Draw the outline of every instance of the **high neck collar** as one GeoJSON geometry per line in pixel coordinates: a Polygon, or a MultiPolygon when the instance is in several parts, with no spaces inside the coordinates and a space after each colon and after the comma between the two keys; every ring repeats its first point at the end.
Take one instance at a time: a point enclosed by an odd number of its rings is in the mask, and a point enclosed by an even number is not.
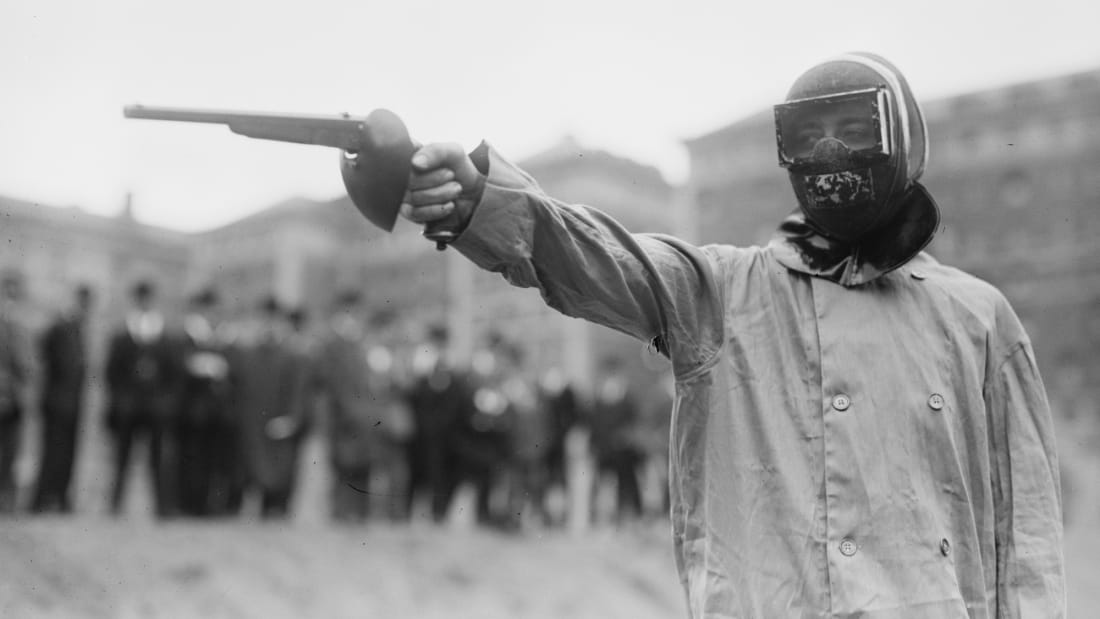
{"type": "Polygon", "coordinates": [[[829,280],[847,287],[862,285],[903,265],[921,252],[933,238],[939,226],[940,217],[938,208],[928,191],[918,183],[914,183],[897,218],[874,233],[871,237],[855,243],[844,242],[826,236],[812,225],[800,210],[796,210],[781,223],[769,244],[777,260],[789,269],[829,280]]]}

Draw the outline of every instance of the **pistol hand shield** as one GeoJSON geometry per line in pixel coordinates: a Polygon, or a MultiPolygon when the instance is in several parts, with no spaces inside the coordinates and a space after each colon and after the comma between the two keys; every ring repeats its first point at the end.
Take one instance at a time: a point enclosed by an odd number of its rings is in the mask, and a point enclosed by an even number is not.
{"type": "Polygon", "coordinates": [[[416,148],[404,124],[397,115],[387,109],[376,109],[367,116],[361,139],[361,148],[356,151],[345,151],[341,153],[341,172],[347,193],[358,210],[373,224],[388,232],[393,230],[406,189],[411,167],[411,159],[416,148]]]}

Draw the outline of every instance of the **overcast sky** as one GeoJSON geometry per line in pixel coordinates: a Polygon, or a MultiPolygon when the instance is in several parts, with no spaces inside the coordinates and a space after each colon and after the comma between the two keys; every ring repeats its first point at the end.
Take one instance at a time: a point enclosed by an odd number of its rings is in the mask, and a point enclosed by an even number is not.
{"type": "Polygon", "coordinates": [[[227,0],[146,1],[6,0],[0,4],[0,194],[105,214],[117,214],[127,192],[133,192],[137,217],[149,223],[189,230],[213,227],[295,195],[326,199],[343,193],[334,149],[250,140],[220,127],[124,120],[120,111],[127,103],[296,112],[365,114],[378,106],[397,110],[420,141],[456,140],[471,148],[484,137],[509,156],[520,158],[550,146],[568,133],[588,147],[606,149],[659,167],[672,182],[684,179],[687,161],[680,142],[757,111],[781,99],[793,78],[814,62],[845,51],[866,50],[883,54],[903,70],[921,100],[1100,66],[1100,4],[1089,0],[1026,2],[943,0],[899,2],[679,0],[672,2],[573,0],[534,2],[485,0],[378,2],[227,0]]]}

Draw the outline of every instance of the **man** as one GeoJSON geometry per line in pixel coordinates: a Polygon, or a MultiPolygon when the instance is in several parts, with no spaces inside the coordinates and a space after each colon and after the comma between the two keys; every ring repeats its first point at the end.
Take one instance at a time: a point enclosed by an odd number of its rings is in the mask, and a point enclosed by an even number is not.
{"type": "Polygon", "coordinates": [[[404,459],[405,450],[400,444],[413,432],[411,414],[391,375],[393,364],[392,352],[365,328],[366,310],[360,294],[355,291],[343,291],[336,296],[329,328],[320,350],[317,371],[319,386],[328,411],[329,449],[333,475],[331,515],[336,521],[356,523],[366,521],[372,507],[371,478],[384,478],[389,486],[387,510],[391,516],[400,516],[405,506],[407,477],[404,459]]]}
{"type": "Polygon", "coordinates": [[[561,203],[544,194],[533,180],[485,145],[468,157],[456,145],[429,145],[415,152],[403,216],[415,222],[432,222],[453,232],[455,249],[518,286],[538,287],[552,308],[617,329],[651,343],[671,360],[677,384],[671,447],[672,521],[677,562],[693,617],[1063,617],[1065,608],[1059,480],[1051,418],[1029,339],[1003,296],[991,286],[921,253],[938,226],[938,209],[919,181],[927,156],[924,119],[904,78],[889,62],[871,54],[851,54],[816,65],[800,77],[776,112],[779,153],[799,205],[766,247],[693,246],[668,236],[631,234],[600,211],[561,203]]]}
{"type": "Polygon", "coordinates": [[[36,492],[32,507],[32,511],[71,513],[73,508],[70,493],[79,422],[82,414],[87,363],[86,352],[86,326],[93,302],[91,288],[82,284],[76,288],[73,307],[55,320],[47,329],[41,339],[41,353],[43,377],[41,407],[43,420],[40,464],[36,492]]]}
{"type": "Polygon", "coordinates": [[[132,449],[136,441],[147,440],[150,471],[154,493],[154,508],[158,518],[174,515],[176,508],[176,476],[173,450],[175,398],[178,393],[179,375],[177,359],[169,339],[165,334],[165,319],[156,307],[156,288],[150,281],[139,281],[131,290],[132,308],[127,314],[123,325],[116,330],[109,343],[106,371],[109,402],[106,417],[107,426],[114,440],[115,466],[110,498],[110,510],[115,515],[122,514],[132,449]]]}
{"type": "Polygon", "coordinates": [[[614,478],[616,492],[614,522],[619,524],[638,519],[644,514],[640,481],[640,472],[644,454],[639,443],[641,404],[627,374],[624,361],[616,356],[608,356],[599,361],[594,401],[588,422],[590,427],[590,442],[598,473],[593,489],[597,493],[605,477],[614,478]]]}
{"type": "Polygon", "coordinates": [[[16,485],[14,467],[20,443],[23,413],[27,395],[26,390],[32,374],[32,353],[22,305],[25,294],[23,277],[19,272],[5,270],[0,276],[0,515],[11,513],[16,509],[16,485]]]}
{"type": "Polygon", "coordinates": [[[470,472],[477,491],[477,510],[479,521],[517,532],[526,526],[543,526],[549,524],[549,514],[546,508],[547,473],[545,456],[553,437],[552,421],[545,408],[540,406],[535,385],[526,366],[526,353],[518,342],[496,331],[487,334],[485,348],[476,355],[475,369],[479,371],[473,414],[460,425],[459,437],[466,439],[465,455],[468,463],[463,468],[470,472]],[[494,500],[498,492],[504,499],[494,500]]]}
{"type": "Polygon", "coordinates": [[[430,497],[429,508],[434,522],[441,522],[446,518],[461,474],[454,444],[458,424],[472,414],[472,387],[465,373],[452,366],[448,359],[449,333],[444,325],[430,325],[424,340],[416,349],[412,359],[413,381],[406,391],[414,421],[414,434],[408,446],[407,454],[410,476],[406,498],[407,512],[413,513],[418,495],[425,494],[430,497]]]}
{"type": "Polygon", "coordinates": [[[290,514],[290,506],[296,486],[301,442],[308,429],[305,401],[308,368],[289,341],[289,326],[286,314],[274,296],[262,299],[256,308],[258,330],[255,341],[243,346],[239,353],[235,390],[235,405],[240,415],[240,443],[247,476],[247,487],[259,496],[261,518],[287,518],[290,514]]]}
{"type": "Polygon", "coordinates": [[[454,454],[459,485],[467,483],[473,486],[475,497],[475,519],[477,524],[488,527],[505,527],[512,523],[507,505],[501,506],[499,488],[503,487],[509,473],[512,456],[510,440],[512,409],[502,386],[507,374],[503,367],[507,362],[502,355],[509,345],[502,334],[491,330],[483,336],[481,346],[472,354],[470,380],[472,394],[470,406],[465,406],[450,440],[454,454]]]}
{"type": "Polygon", "coordinates": [[[547,493],[557,489],[563,499],[563,506],[557,511],[548,511],[549,523],[553,526],[561,526],[565,524],[573,507],[576,490],[576,475],[570,475],[570,438],[577,426],[583,410],[575,389],[560,367],[551,367],[542,376],[538,385],[538,396],[540,404],[548,418],[551,431],[545,455],[545,463],[547,474],[547,493]]]}
{"type": "Polygon", "coordinates": [[[216,314],[219,303],[218,294],[212,289],[204,289],[194,294],[189,303],[189,310],[184,317],[178,350],[181,359],[182,375],[177,428],[179,452],[179,497],[181,513],[190,516],[204,516],[221,511],[222,497],[213,496],[214,490],[223,491],[224,486],[214,484],[219,472],[215,470],[218,459],[216,451],[232,395],[230,365],[225,347],[216,334],[216,314]]]}

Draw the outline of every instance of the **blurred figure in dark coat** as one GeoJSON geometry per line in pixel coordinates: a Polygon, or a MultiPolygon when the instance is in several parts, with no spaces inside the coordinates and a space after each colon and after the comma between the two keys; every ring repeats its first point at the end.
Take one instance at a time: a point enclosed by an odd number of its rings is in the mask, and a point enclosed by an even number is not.
{"type": "MultiPolygon", "coordinates": [[[[404,506],[407,480],[402,444],[413,432],[411,414],[400,390],[393,379],[394,357],[384,339],[368,333],[364,325],[366,312],[361,295],[357,291],[351,290],[338,294],[327,334],[319,352],[317,367],[318,382],[328,411],[329,450],[333,472],[332,516],[337,521],[363,522],[370,514],[372,478],[384,480],[388,489],[380,495],[388,498],[387,511],[394,517],[404,506]]],[[[387,325],[385,318],[373,321],[373,327],[381,329],[387,325]]]]}
{"type": "Polygon", "coordinates": [[[109,345],[106,373],[109,396],[106,422],[114,440],[115,456],[114,476],[110,498],[110,509],[115,516],[122,512],[132,449],[136,440],[147,439],[150,471],[152,476],[156,514],[161,517],[173,515],[175,511],[176,476],[172,461],[173,415],[180,374],[176,357],[169,339],[165,335],[165,319],[156,308],[156,289],[150,281],[140,281],[131,290],[132,307],[126,316],[124,324],[114,333],[109,345]]]}
{"type": "Polygon", "coordinates": [[[387,308],[370,313],[366,334],[368,367],[370,371],[371,402],[376,411],[375,427],[380,431],[378,443],[371,453],[372,466],[383,485],[382,496],[386,497],[385,514],[393,520],[403,520],[410,516],[406,499],[410,482],[410,469],[407,455],[416,430],[415,418],[407,396],[407,376],[402,348],[407,344],[407,337],[401,329],[395,313],[387,308]]]}
{"type": "Polygon", "coordinates": [[[501,361],[498,387],[506,402],[508,426],[508,493],[507,528],[518,529],[531,524],[546,526],[551,524],[546,504],[546,496],[549,480],[547,457],[555,436],[554,421],[548,408],[542,405],[534,380],[527,368],[525,351],[517,342],[509,341],[502,344],[498,354],[501,361]]]}
{"type": "Polygon", "coordinates": [[[478,524],[495,527],[507,526],[513,522],[507,515],[508,506],[495,498],[503,484],[508,480],[511,457],[511,440],[512,412],[502,385],[504,377],[502,350],[504,339],[499,333],[492,332],[486,335],[484,346],[473,355],[474,405],[459,422],[453,440],[461,480],[473,484],[476,495],[476,520],[478,524]]]}
{"type": "Polygon", "coordinates": [[[87,362],[86,353],[86,325],[93,303],[92,290],[86,285],[76,287],[73,306],[48,326],[40,341],[40,352],[42,375],[41,410],[43,422],[42,429],[41,455],[36,492],[31,508],[35,512],[50,512],[71,513],[73,509],[70,491],[79,425],[83,409],[87,362]]]}
{"type": "Polygon", "coordinates": [[[550,438],[545,455],[545,463],[547,475],[547,490],[558,488],[565,499],[565,507],[559,512],[549,512],[550,524],[556,526],[563,525],[569,510],[569,498],[573,496],[568,475],[566,440],[582,416],[580,403],[575,390],[561,369],[555,367],[549,369],[540,380],[538,393],[540,404],[548,418],[551,430],[550,438]]]}
{"type": "Polygon", "coordinates": [[[638,441],[640,418],[639,403],[630,383],[624,363],[619,357],[610,356],[601,360],[598,367],[595,395],[589,422],[591,430],[591,445],[599,473],[594,489],[598,489],[604,477],[611,475],[616,483],[615,522],[621,523],[629,519],[637,519],[643,515],[643,509],[639,475],[639,469],[644,460],[644,452],[638,441]]]}
{"type": "Polygon", "coordinates": [[[184,318],[178,349],[183,373],[178,405],[179,487],[181,513],[193,516],[204,516],[210,514],[213,508],[212,486],[218,436],[232,396],[230,366],[225,347],[216,334],[216,314],[219,299],[214,289],[206,289],[195,294],[190,301],[188,313],[184,318]]]}
{"type": "Polygon", "coordinates": [[[309,376],[308,367],[298,349],[289,342],[287,318],[275,297],[268,297],[259,304],[255,338],[240,349],[235,403],[241,418],[241,446],[247,472],[248,488],[259,495],[261,516],[265,518],[288,517],[290,504],[296,486],[301,440],[308,429],[309,421],[305,404],[305,390],[309,376]]]}
{"type": "Polygon", "coordinates": [[[215,326],[214,340],[218,345],[228,367],[228,384],[224,385],[229,396],[213,409],[219,413],[212,419],[212,439],[208,449],[210,460],[209,469],[208,516],[232,516],[240,513],[243,503],[244,491],[249,477],[244,455],[242,432],[243,421],[241,409],[240,385],[244,351],[252,342],[245,335],[241,324],[222,321],[215,326]]]}
{"type": "Polygon", "coordinates": [[[413,353],[412,365],[413,379],[407,393],[414,418],[415,432],[407,450],[410,473],[410,479],[406,501],[410,514],[419,496],[428,495],[432,520],[442,522],[447,515],[459,478],[457,455],[452,441],[461,420],[470,417],[473,411],[473,392],[468,375],[452,365],[448,359],[449,333],[444,325],[432,325],[427,330],[426,336],[413,353]]]}
{"type": "Polygon", "coordinates": [[[23,412],[26,404],[26,389],[32,374],[33,354],[22,306],[25,294],[24,280],[21,274],[15,271],[5,271],[0,277],[0,514],[13,512],[16,506],[16,481],[14,475],[14,466],[20,442],[23,412]]]}

